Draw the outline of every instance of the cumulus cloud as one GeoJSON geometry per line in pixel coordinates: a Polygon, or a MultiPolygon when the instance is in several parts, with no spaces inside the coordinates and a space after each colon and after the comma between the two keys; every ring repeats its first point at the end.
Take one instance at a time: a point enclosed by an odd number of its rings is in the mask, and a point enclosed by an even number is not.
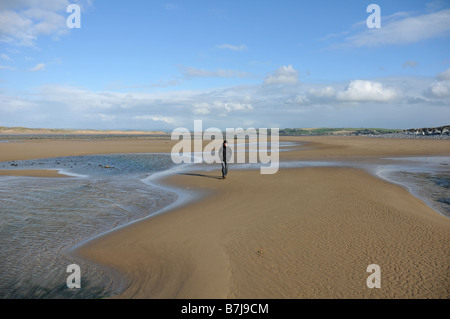
{"type": "Polygon", "coordinates": [[[414,43],[432,38],[443,37],[450,35],[450,9],[446,9],[438,12],[411,17],[410,14],[401,13],[395,14],[388,19],[382,18],[384,21],[380,29],[369,29],[365,28],[365,30],[352,36],[346,38],[347,44],[358,47],[372,47],[386,45],[401,45],[414,43]]]}
{"type": "Polygon", "coordinates": [[[298,83],[298,71],[294,69],[292,65],[288,65],[290,66],[282,66],[274,72],[266,76],[265,81],[264,79],[264,84],[270,85],[275,84],[294,84],[298,83]]]}
{"type": "Polygon", "coordinates": [[[385,88],[381,83],[369,81],[361,80],[355,80],[351,81],[344,91],[338,92],[336,96],[337,100],[346,101],[353,101],[358,102],[369,101],[386,102],[394,99],[398,97],[398,93],[394,89],[390,88],[385,88]]]}
{"type": "Polygon", "coordinates": [[[242,51],[247,49],[247,48],[244,44],[238,45],[224,44],[220,44],[222,45],[217,45],[216,48],[223,49],[225,49],[235,51],[242,51]]]}

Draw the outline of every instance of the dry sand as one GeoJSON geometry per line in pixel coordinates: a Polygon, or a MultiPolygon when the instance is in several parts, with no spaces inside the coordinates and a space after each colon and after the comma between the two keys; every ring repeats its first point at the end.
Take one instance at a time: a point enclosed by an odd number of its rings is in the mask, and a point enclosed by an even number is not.
{"type": "MultiPolygon", "coordinates": [[[[202,191],[207,195],[201,200],[128,226],[98,238],[81,247],[77,253],[83,257],[119,271],[127,277],[127,288],[117,297],[126,298],[450,298],[450,280],[449,276],[450,254],[448,247],[450,228],[450,219],[435,212],[400,186],[388,183],[358,169],[324,167],[316,168],[281,169],[275,175],[262,175],[257,171],[232,171],[226,180],[217,179],[220,171],[170,177],[164,182],[187,189],[202,191]],[[367,274],[366,269],[369,264],[378,264],[381,268],[381,289],[369,289],[366,285],[367,274]]],[[[280,153],[281,159],[341,159],[359,161],[369,161],[388,156],[450,155],[450,140],[397,140],[355,137],[293,137],[282,139],[302,142],[310,149],[280,153]]],[[[42,142],[5,143],[0,144],[0,160],[5,160],[81,154],[144,152],[170,152],[172,141],[121,140],[117,141],[74,141],[69,145],[64,141],[48,141],[42,142]],[[4,153],[6,147],[11,153],[4,153]]]]}

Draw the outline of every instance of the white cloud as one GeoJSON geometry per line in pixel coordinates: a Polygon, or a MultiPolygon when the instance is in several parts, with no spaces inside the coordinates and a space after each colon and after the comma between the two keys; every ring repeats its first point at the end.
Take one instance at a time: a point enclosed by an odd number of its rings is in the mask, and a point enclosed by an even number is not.
{"type": "Polygon", "coordinates": [[[217,45],[216,48],[222,49],[226,49],[234,51],[242,51],[247,49],[247,48],[244,44],[238,45],[224,44],[220,44],[222,45],[217,45]]]}
{"type": "Polygon", "coordinates": [[[433,38],[450,36],[450,9],[446,9],[438,12],[411,17],[407,14],[401,14],[393,15],[391,19],[387,22],[383,23],[383,16],[381,28],[377,29],[367,29],[355,35],[346,38],[347,43],[352,46],[361,47],[372,47],[384,45],[401,45],[413,43],[433,38]]]}
{"type": "Polygon", "coordinates": [[[0,11],[0,42],[13,43],[20,45],[32,45],[32,44],[36,38],[36,36],[33,31],[33,23],[31,20],[24,17],[13,11],[0,11]]]}
{"type": "Polygon", "coordinates": [[[440,81],[433,83],[430,87],[430,92],[432,96],[439,98],[443,98],[450,97],[450,80],[446,80],[444,81],[440,81]]]}
{"type": "Polygon", "coordinates": [[[254,127],[303,127],[325,126],[390,127],[405,128],[417,126],[436,126],[450,116],[448,97],[450,85],[447,81],[435,85],[432,78],[418,77],[393,77],[375,81],[354,80],[348,83],[304,83],[300,85],[268,86],[263,84],[234,86],[223,89],[217,88],[196,91],[168,90],[157,92],[134,92],[94,91],[85,88],[56,85],[48,85],[29,92],[16,92],[5,88],[0,91],[0,111],[2,125],[11,126],[87,128],[102,129],[165,129],[170,130],[177,126],[192,128],[194,119],[203,119],[205,128],[214,126],[223,129],[227,127],[238,127],[251,122],[254,127]]]}
{"type": "Polygon", "coordinates": [[[450,68],[436,75],[436,77],[437,81],[433,82],[425,93],[428,96],[434,97],[440,99],[450,97],[450,68]]]}
{"type": "MultiPolygon", "coordinates": [[[[70,3],[68,0],[49,0],[45,1],[27,0],[22,0],[18,1],[0,1],[0,42],[4,42],[16,45],[25,46],[33,46],[40,35],[51,35],[57,37],[68,32],[68,29],[66,24],[67,14],[65,10],[70,3]]],[[[91,4],[91,0],[82,0],[76,2],[83,8],[91,4]]]]}
{"type": "Polygon", "coordinates": [[[33,29],[34,33],[38,35],[47,35],[52,34],[58,32],[67,31],[66,17],[61,14],[54,12],[38,8],[34,8],[23,11],[23,15],[30,19],[34,22],[33,29]]]}
{"type": "Polygon", "coordinates": [[[244,102],[247,100],[245,97],[240,101],[234,101],[226,102],[217,100],[215,101],[209,102],[193,103],[193,114],[200,115],[217,114],[221,116],[226,116],[230,113],[234,111],[251,111],[254,109],[252,104],[244,102]]]}
{"type": "Polygon", "coordinates": [[[290,66],[283,66],[278,69],[274,72],[266,76],[265,81],[264,79],[264,84],[272,85],[273,84],[293,84],[298,83],[298,71],[293,68],[292,65],[288,65],[290,66]]]}
{"type": "Polygon", "coordinates": [[[139,120],[147,120],[158,121],[163,122],[169,124],[176,124],[176,122],[173,118],[169,117],[158,116],[152,115],[142,115],[138,116],[135,116],[134,119],[139,120]]]}
{"type": "Polygon", "coordinates": [[[394,89],[390,88],[384,88],[382,84],[377,82],[368,81],[362,80],[355,80],[350,82],[346,89],[343,91],[338,92],[336,96],[337,100],[346,101],[372,101],[383,102],[390,101],[398,97],[398,93],[394,89]]]}
{"type": "Polygon", "coordinates": [[[450,68],[448,68],[448,69],[444,71],[441,73],[437,74],[436,78],[441,81],[446,80],[450,80],[450,68]]]}
{"type": "Polygon", "coordinates": [[[232,78],[235,77],[242,78],[249,77],[252,75],[248,73],[240,71],[221,69],[218,69],[213,71],[201,69],[199,69],[191,67],[179,66],[180,71],[183,75],[185,78],[206,77],[232,78]]]}
{"type": "Polygon", "coordinates": [[[32,72],[42,70],[44,69],[46,65],[44,63],[40,63],[38,64],[34,67],[29,70],[32,71],[34,71],[32,72]]]}

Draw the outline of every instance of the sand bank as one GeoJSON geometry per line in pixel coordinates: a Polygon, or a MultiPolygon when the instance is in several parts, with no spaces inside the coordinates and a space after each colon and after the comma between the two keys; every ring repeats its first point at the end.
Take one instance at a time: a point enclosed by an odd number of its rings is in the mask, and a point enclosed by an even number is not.
{"type": "Polygon", "coordinates": [[[42,139],[18,141],[11,141],[7,143],[0,143],[0,161],[8,161],[69,156],[70,156],[120,153],[165,153],[170,152],[172,147],[176,143],[168,139],[163,140],[155,139],[144,139],[123,138],[119,139],[91,140],[66,140],[42,139]]]}
{"type": "Polygon", "coordinates": [[[49,177],[53,178],[70,177],[70,176],[59,173],[58,170],[36,169],[27,169],[23,170],[0,170],[0,176],[14,176],[35,177],[49,177]]]}
{"type": "Polygon", "coordinates": [[[168,182],[186,188],[204,189],[212,193],[206,199],[132,225],[91,242],[81,249],[80,255],[118,270],[126,275],[130,286],[118,297],[127,298],[421,298],[427,297],[448,298],[448,273],[449,253],[447,248],[450,230],[450,220],[436,213],[401,187],[387,183],[359,170],[344,168],[302,168],[281,170],[275,176],[264,176],[255,171],[235,171],[224,181],[208,177],[220,174],[204,173],[207,176],[179,175],[169,178],[168,182]],[[370,289],[366,287],[367,266],[374,263],[382,268],[382,289],[370,289]]]}
{"type": "MultiPolygon", "coordinates": [[[[280,158],[288,160],[318,158],[326,159],[331,158],[348,158],[402,156],[417,156],[422,155],[427,156],[450,155],[450,140],[393,139],[389,139],[362,137],[330,136],[319,136],[317,137],[280,137],[280,141],[293,142],[299,142],[303,144],[302,150],[291,152],[280,152],[280,158]]],[[[120,153],[170,153],[177,141],[173,141],[168,138],[142,139],[128,138],[110,139],[102,140],[82,140],[72,139],[68,140],[48,139],[41,139],[17,141],[11,141],[7,143],[0,143],[0,161],[6,161],[68,156],[120,153]]],[[[203,145],[209,144],[206,140],[203,145]]]]}

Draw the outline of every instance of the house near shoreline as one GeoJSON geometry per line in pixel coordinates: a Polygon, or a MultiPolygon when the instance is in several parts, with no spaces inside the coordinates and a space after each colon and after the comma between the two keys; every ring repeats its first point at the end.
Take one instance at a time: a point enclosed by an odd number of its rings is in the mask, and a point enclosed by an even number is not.
{"type": "Polygon", "coordinates": [[[450,125],[444,125],[446,126],[427,128],[411,129],[403,130],[404,133],[411,135],[450,135],[450,125]]]}

